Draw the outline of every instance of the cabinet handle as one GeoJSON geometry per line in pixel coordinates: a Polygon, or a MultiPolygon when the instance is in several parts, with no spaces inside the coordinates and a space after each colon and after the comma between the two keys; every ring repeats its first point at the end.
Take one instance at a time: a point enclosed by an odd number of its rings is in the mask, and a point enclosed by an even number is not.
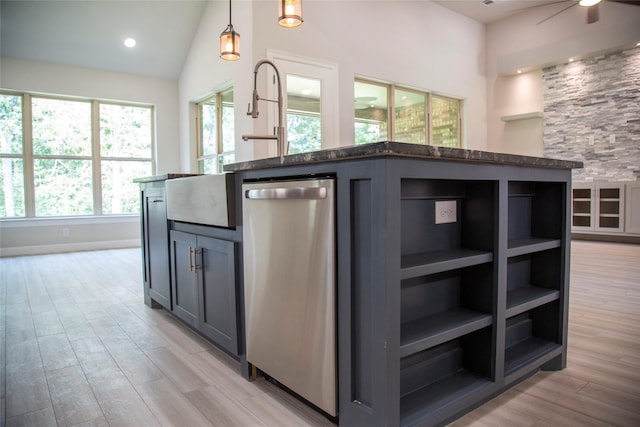
{"type": "Polygon", "coordinates": [[[194,271],[197,271],[198,269],[202,269],[202,264],[198,264],[198,255],[200,255],[204,252],[202,251],[204,250],[195,248],[194,251],[194,271]]]}
{"type": "Polygon", "coordinates": [[[151,201],[153,202],[151,203],[160,203],[165,201],[162,199],[155,199],[151,201]]]}
{"type": "Polygon", "coordinates": [[[189,268],[192,273],[194,270],[193,256],[194,254],[194,248],[190,247],[189,248],[189,268]]]}

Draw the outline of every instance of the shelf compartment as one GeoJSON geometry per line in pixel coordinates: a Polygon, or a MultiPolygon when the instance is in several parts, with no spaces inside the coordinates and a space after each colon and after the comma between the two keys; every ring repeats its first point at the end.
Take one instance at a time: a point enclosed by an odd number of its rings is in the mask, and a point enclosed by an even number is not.
{"type": "Polygon", "coordinates": [[[523,253],[524,245],[532,245],[531,250],[545,250],[549,247],[541,248],[537,246],[541,239],[545,241],[561,240],[562,236],[565,207],[565,184],[560,182],[543,182],[509,181],[508,186],[508,237],[510,249],[518,247],[519,249],[507,255],[514,256],[523,253]],[[530,243],[524,243],[531,239],[530,243]]]}
{"type": "Polygon", "coordinates": [[[493,263],[408,279],[402,281],[401,298],[401,343],[400,352],[402,358],[478,330],[492,324],[493,270],[493,263]]]}
{"type": "Polygon", "coordinates": [[[507,289],[506,318],[512,317],[558,299],[560,295],[559,291],[562,280],[561,257],[560,248],[509,258],[507,266],[507,289]]]}
{"type": "Polygon", "coordinates": [[[493,254],[490,252],[461,248],[447,251],[436,251],[407,255],[401,257],[401,279],[407,279],[419,276],[433,274],[449,270],[458,269],[493,261],[493,254]]]}
{"type": "Polygon", "coordinates": [[[559,336],[559,323],[560,319],[559,306],[559,300],[544,305],[507,319],[506,323],[505,354],[505,375],[508,375],[541,359],[545,355],[561,347],[559,336]]]}
{"type": "Polygon", "coordinates": [[[496,207],[497,181],[436,180],[426,179],[402,179],[401,185],[401,266],[403,279],[455,269],[492,261],[496,223],[496,207]],[[452,222],[436,223],[436,206],[439,201],[455,202],[455,211],[452,222]]]}
{"type": "Polygon", "coordinates": [[[492,385],[491,376],[491,351],[492,345],[491,328],[485,328],[470,334],[441,344],[426,351],[401,359],[401,370],[400,377],[401,399],[400,405],[401,417],[401,425],[411,425],[423,419],[432,417],[433,412],[472,394],[482,388],[492,385]]]}

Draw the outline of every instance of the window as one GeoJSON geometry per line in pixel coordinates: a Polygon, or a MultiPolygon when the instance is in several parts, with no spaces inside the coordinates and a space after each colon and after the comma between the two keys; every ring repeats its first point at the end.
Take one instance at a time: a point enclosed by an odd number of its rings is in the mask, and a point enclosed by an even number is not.
{"type": "Polygon", "coordinates": [[[386,85],[360,81],[356,81],[354,87],[355,113],[355,144],[361,144],[387,140],[388,138],[388,89],[386,85]]]}
{"type": "Polygon", "coordinates": [[[449,147],[460,147],[460,101],[455,99],[432,95],[432,144],[435,145],[449,147]]]}
{"type": "Polygon", "coordinates": [[[211,174],[223,172],[223,165],[235,162],[234,115],[233,88],[229,88],[197,104],[198,127],[199,131],[197,160],[199,173],[211,174]]]}
{"type": "Polygon", "coordinates": [[[356,80],[354,84],[355,118],[355,144],[361,144],[387,140],[410,143],[435,145],[450,147],[461,147],[461,100],[440,96],[426,92],[399,87],[394,85],[362,80],[356,80]]]}
{"type": "Polygon", "coordinates": [[[118,214],[133,214],[139,211],[138,187],[133,183],[133,178],[152,175],[153,108],[148,106],[108,103],[102,101],[69,99],[20,94],[1,93],[0,98],[0,128],[2,172],[0,176],[0,217],[39,217],[118,214]]]}
{"type": "Polygon", "coordinates": [[[321,82],[319,79],[296,76],[288,73],[286,77],[287,97],[287,124],[288,154],[295,154],[320,150],[322,149],[322,136],[321,101],[321,82]]]}

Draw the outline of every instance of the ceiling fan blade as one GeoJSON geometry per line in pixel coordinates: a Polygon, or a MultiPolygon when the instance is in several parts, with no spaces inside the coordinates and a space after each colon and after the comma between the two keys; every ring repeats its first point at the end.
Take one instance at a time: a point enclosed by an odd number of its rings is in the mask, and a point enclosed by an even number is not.
{"type": "Polygon", "coordinates": [[[579,4],[577,2],[573,2],[573,3],[565,8],[538,22],[536,25],[539,25],[562,13],[563,12],[579,4]]]}
{"type": "Polygon", "coordinates": [[[640,1],[621,0],[608,0],[608,1],[625,4],[629,5],[640,6],[640,1]]]}
{"type": "Polygon", "coordinates": [[[597,22],[599,19],[599,4],[594,4],[596,5],[590,6],[587,9],[587,24],[591,24],[597,22]]]}

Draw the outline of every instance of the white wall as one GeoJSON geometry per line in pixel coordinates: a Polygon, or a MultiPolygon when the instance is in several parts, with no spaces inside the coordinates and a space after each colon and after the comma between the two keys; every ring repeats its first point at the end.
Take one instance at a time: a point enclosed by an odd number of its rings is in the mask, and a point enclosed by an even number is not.
{"type": "Polygon", "coordinates": [[[543,152],[541,122],[538,118],[516,123],[512,122],[506,123],[501,120],[502,116],[520,114],[543,110],[543,91],[541,70],[544,66],[566,62],[571,58],[592,56],[598,53],[633,46],[640,41],[640,8],[612,2],[603,2],[600,7],[600,21],[593,24],[586,24],[586,10],[578,5],[539,25],[537,23],[560,9],[563,5],[539,7],[491,24],[487,25],[487,46],[486,63],[487,75],[488,149],[492,151],[541,156],[543,152]],[[524,69],[524,73],[517,76],[516,69],[524,69]]]}
{"type": "MultiPolygon", "coordinates": [[[[465,99],[465,134],[468,148],[486,149],[486,99],[484,69],[484,25],[429,2],[401,1],[358,1],[306,0],[303,5],[304,24],[296,29],[284,29],[277,24],[277,8],[273,1],[237,1],[233,3],[234,28],[241,34],[240,60],[233,63],[222,61],[217,56],[217,40],[228,21],[226,5],[213,1],[208,6],[180,77],[180,136],[183,171],[195,171],[195,163],[189,160],[195,156],[195,141],[192,116],[189,111],[189,104],[231,80],[235,87],[237,160],[249,160],[267,155],[264,141],[243,141],[238,137],[244,133],[266,133],[266,119],[251,120],[246,114],[253,84],[253,66],[259,60],[267,57],[267,51],[271,50],[337,64],[339,73],[340,146],[352,145],[354,137],[353,83],[356,75],[375,78],[465,99]]],[[[259,77],[259,85],[264,85],[265,75],[263,70],[259,77]]]]}
{"type": "Polygon", "coordinates": [[[247,1],[233,1],[233,27],[240,35],[240,50],[241,58],[237,61],[225,61],[219,58],[219,37],[228,24],[228,3],[216,1],[209,1],[179,78],[179,108],[181,171],[187,173],[197,173],[196,155],[195,114],[194,103],[230,85],[234,86],[236,155],[237,161],[253,159],[253,145],[240,139],[240,134],[252,132],[252,119],[246,115],[247,102],[251,99],[253,68],[253,58],[251,54],[252,36],[252,3],[247,1]]]}
{"type": "MultiPolygon", "coordinates": [[[[174,172],[179,169],[178,87],[177,81],[68,66],[6,58],[0,58],[0,87],[11,90],[112,100],[148,103],[155,106],[155,133],[156,139],[155,150],[156,174],[174,172]]],[[[140,244],[139,221],[137,217],[92,218],[4,220],[0,225],[0,255],[14,255],[133,246],[140,244]],[[69,237],[63,237],[62,228],[67,228],[70,232],[69,237]]]]}

